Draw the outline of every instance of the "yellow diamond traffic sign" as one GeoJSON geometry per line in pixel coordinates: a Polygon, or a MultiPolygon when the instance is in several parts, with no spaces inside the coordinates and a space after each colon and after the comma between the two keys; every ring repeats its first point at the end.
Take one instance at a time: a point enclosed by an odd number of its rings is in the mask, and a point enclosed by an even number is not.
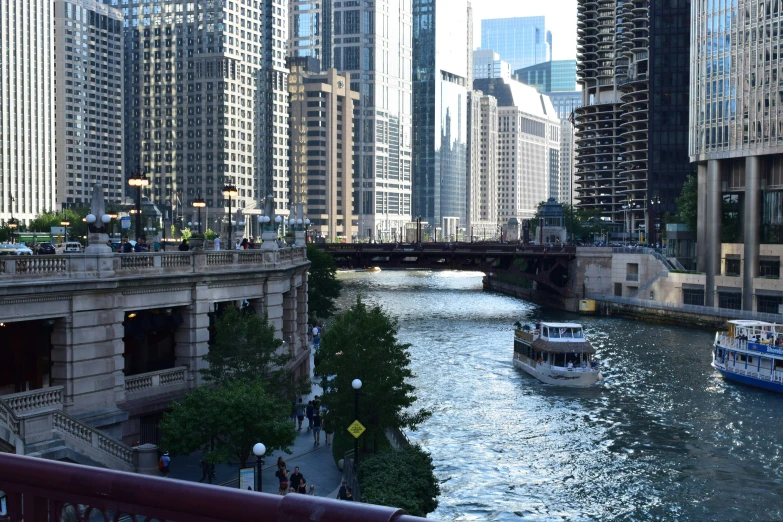
{"type": "Polygon", "coordinates": [[[348,427],[348,431],[356,438],[362,435],[366,429],[357,419],[348,427]]]}

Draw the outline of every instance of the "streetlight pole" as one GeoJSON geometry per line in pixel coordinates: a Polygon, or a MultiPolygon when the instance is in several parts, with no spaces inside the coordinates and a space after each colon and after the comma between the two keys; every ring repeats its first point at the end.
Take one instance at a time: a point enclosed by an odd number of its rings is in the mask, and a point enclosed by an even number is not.
{"type": "Polygon", "coordinates": [[[259,442],[253,446],[253,452],[256,457],[257,470],[256,475],[256,491],[262,492],[262,477],[263,457],[266,453],[266,449],[265,445],[259,442]]]}
{"type": "Polygon", "coordinates": [[[61,226],[63,226],[65,228],[64,233],[65,242],[69,241],[68,240],[67,233],[67,229],[70,224],[70,221],[64,220],[65,221],[61,221],[61,226]]]}
{"type": "MultiPolygon", "coordinates": [[[[362,381],[359,379],[354,379],[352,382],[352,386],[355,391],[355,420],[359,421],[358,420],[359,414],[359,391],[362,386],[362,381]]],[[[358,437],[355,437],[354,444],[354,471],[358,468],[359,462],[359,450],[358,437]]]]}
{"type": "Polygon", "coordinates": [[[199,195],[194,201],[193,206],[198,209],[198,233],[201,234],[202,232],[202,226],[201,209],[205,207],[206,203],[204,199],[200,197],[200,192],[199,195]]]}
{"type": "Polygon", "coordinates": [[[223,187],[223,195],[228,198],[228,240],[229,248],[234,249],[233,241],[232,214],[232,197],[234,198],[238,196],[238,192],[235,186],[231,184],[228,184],[223,187]]]}
{"type": "Polygon", "coordinates": [[[139,237],[142,232],[141,219],[141,193],[142,187],[149,186],[150,182],[144,173],[139,174],[138,172],[131,176],[128,182],[130,186],[135,187],[137,191],[136,198],[136,209],[135,207],[136,217],[135,224],[137,237],[139,237]]]}

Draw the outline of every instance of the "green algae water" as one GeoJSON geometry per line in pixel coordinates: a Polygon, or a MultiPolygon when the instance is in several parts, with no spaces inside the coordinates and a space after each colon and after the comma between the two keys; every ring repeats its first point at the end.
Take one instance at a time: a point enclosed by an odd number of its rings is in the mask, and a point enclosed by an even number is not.
{"type": "Polygon", "coordinates": [[[421,429],[408,435],[432,454],[442,491],[439,509],[429,517],[446,521],[589,520],[765,521],[783,520],[783,396],[725,381],[710,366],[713,332],[612,318],[586,317],[546,310],[522,300],[482,291],[480,273],[388,271],[376,273],[344,272],[339,276],[346,286],[339,306],[349,306],[360,293],[367,302],[381,305],[399,320],[401,341],[410,343],[419,404],[435,413],[421,429]],[[513,322],[538,319],[580,321],[601,362],[604,381],[594,388],[571,389],[546,386],[512,366],[513,322]]]}

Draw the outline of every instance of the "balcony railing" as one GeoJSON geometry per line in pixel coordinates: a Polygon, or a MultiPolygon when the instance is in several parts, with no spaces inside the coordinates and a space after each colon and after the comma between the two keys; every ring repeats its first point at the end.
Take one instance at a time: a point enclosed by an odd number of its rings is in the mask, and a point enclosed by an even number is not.
{"type": "Polygon", "coordinates": [[[165,387],[167,392],[170,387],[178,386],[184,388],[187,382],[187,375],[188,369],[185,365],[179,367],[125,377],[125,384],[126,396],[130,399],[157,393],[165,387]]]}
{"type": "Polygon", "coordinates": [[[73,278],[81,279],[134,276],[144,274],[182,274],[229,270],[268,269],[278,269],[307,262],[306,252],[305,248],[282,248],[274,251],[246,250],[217,252],[213,251],[169,252],[146,253],[80,254],[37,256],[0,256],[0,281],[15,281],[27,279],[40,279],[55,280],[73,278]]]}
{"type": "Polygon", "coordinates": [[[57,410],[62,410],[62,386],[55,386],[13,394],[5,395],[1,397],[5,402],[17,416],[50,409],[57,410]]]}
{"type": "Polygon", "coordinates": [[[0,490],[5,496],[6,514],[0,515],[0,522],[58,522],[62,520],[162,520],[188,522],[237,521],[280,522],[317,520],[321,522],[418,522],[426,519],[410,516],[398,509],[297,494],[282,496],[120,472],[10,454],[0,454],[0,490]]]}

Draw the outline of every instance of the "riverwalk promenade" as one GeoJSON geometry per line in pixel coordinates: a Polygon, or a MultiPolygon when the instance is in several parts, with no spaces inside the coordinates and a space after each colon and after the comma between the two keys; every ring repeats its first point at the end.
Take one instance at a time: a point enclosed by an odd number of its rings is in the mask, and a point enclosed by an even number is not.
{"type": "MultiPolygon", "coordinates": [[[[281,455],[286,462],[288,470],[292,473],[297,465],[309,485],[315,485],[315,496],[335,497],[342,481],[342,474],[335,464],[331,445],[325,445],[325,434],[321,433],[321,445],[315,447],[312,432],[307,430],[307,419],[304,419],[302,431],[298,432],[294,444],[290,447],[291,455],[278,450],[264,460],[264,466],[262,474],[262,491],[268,493],[276,493],[278,489],[278,480],[275,475],[277,459],[281,455]]],[[[170,478],[188,481],[198,481],[202,475],[199,465],[202,453],[198,452],[188,456],[173,456],[170,478]]],[[[215,477],[213,484],[225,487],[238,488],[239,463],[233,462],[229,464],[220,464],[215,467],[215,477]]],[[[310,373],[314,384],[310,395],[302,398],[305,404],[316,395],[321,395],[322,390],[310,373]]],[[[256,466],[255,458],[252,454],[246,466],[256,466]]],[[[309,368],[313,368],[312,360],[309,368]]]]}

